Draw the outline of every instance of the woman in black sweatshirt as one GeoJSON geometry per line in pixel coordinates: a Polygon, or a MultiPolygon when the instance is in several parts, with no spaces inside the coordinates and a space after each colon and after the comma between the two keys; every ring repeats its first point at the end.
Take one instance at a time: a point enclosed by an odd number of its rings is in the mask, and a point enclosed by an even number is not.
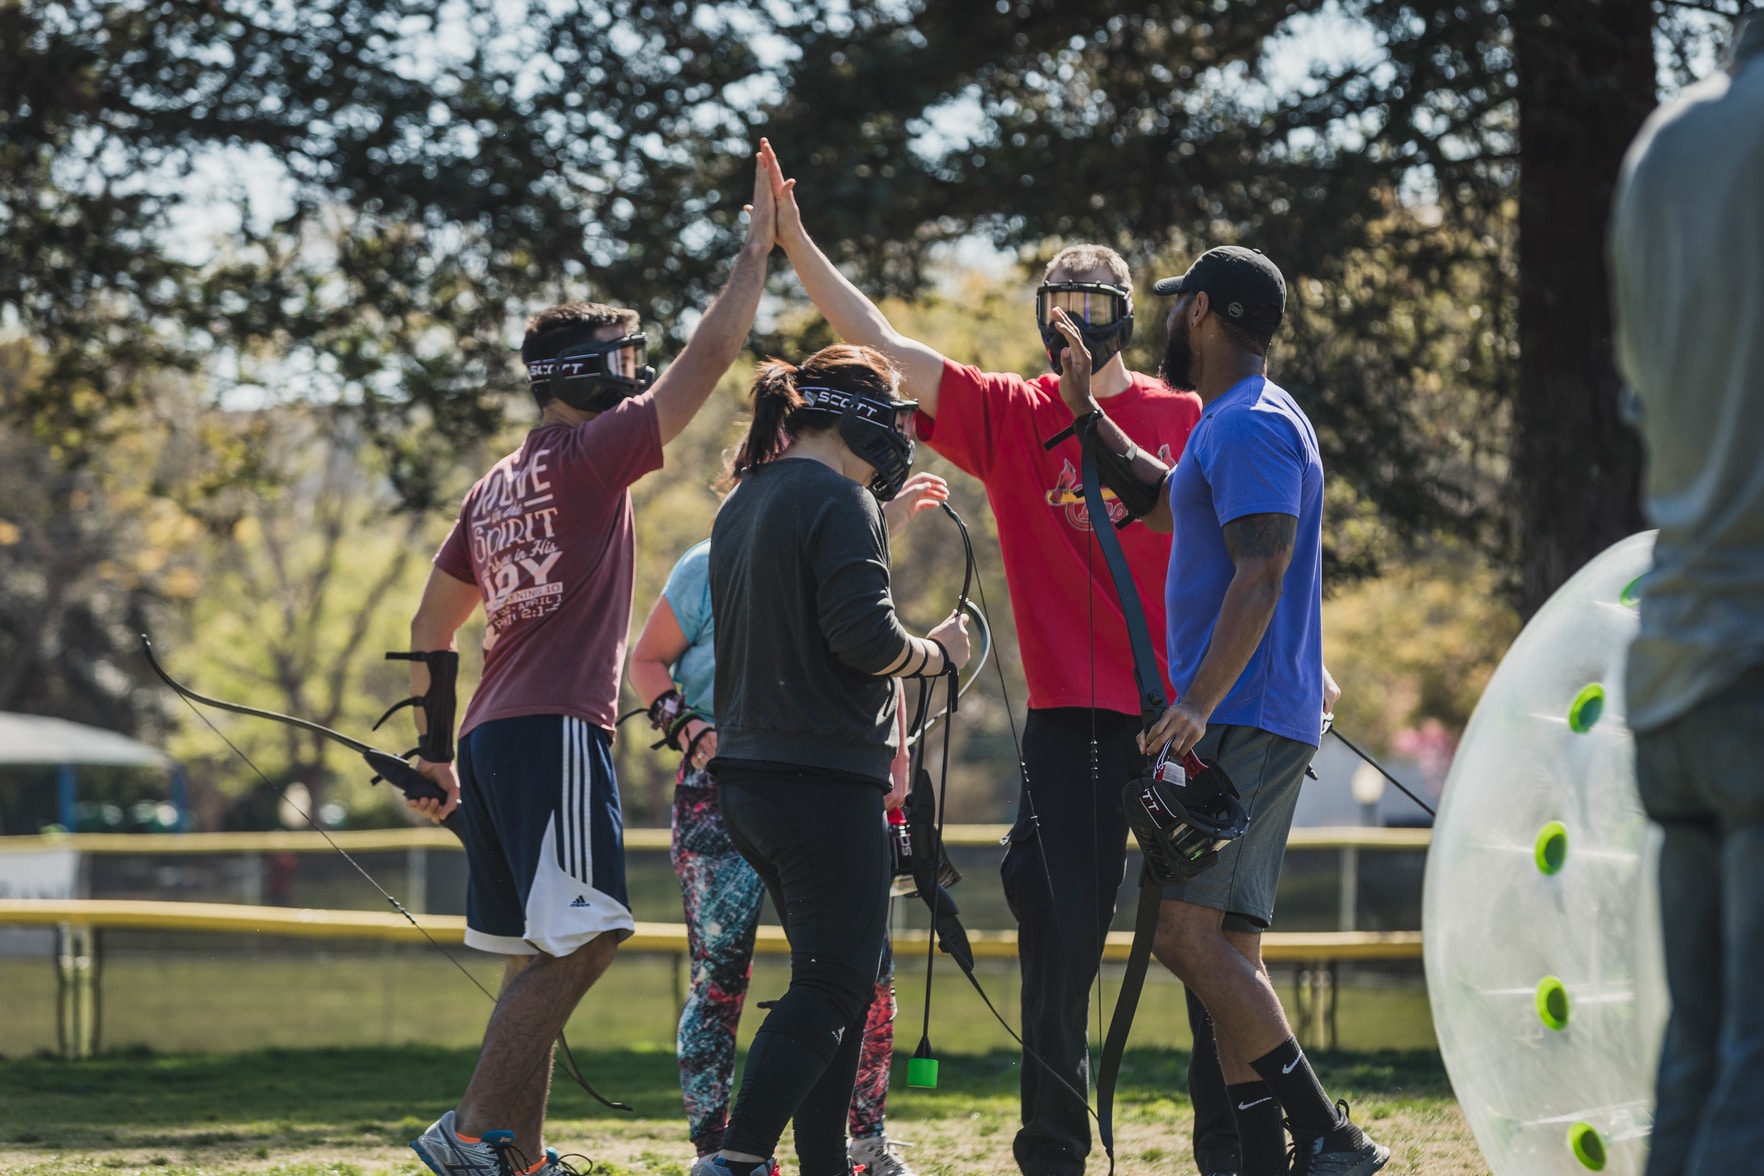
{"type": "Polygon", "coordinates": [[[740,485],[725,502],[713,527],[709,579],[714,613],[718,718],[717,792],[731,839],[765,881],[791,944],[792,980],[754,1038],[722,1151],[693,1165],[692,1176],[770,1176],[775,1145],[793,1117],[801,1176],[847,1174],[844,1125],[886,925],[890,863],[882,807],[900,740],[896,678],[937,674],[968,660],[965,617],[955,613],[924,638],[909,636],[896,615],[890,591],[888,540],[880,504],[898,491],[911,465],[911,403],[897,399],[895,370],[883,355],[866,347],[834,346],[816,353],[798,368],[775,360],[761,367],[752,390],[754,420],[735,458],[740,485]]]}

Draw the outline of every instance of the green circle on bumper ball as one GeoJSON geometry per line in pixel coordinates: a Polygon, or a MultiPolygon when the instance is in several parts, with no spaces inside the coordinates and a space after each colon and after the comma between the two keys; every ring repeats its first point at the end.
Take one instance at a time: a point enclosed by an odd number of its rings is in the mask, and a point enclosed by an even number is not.
{"type": "Polygon", "coordinates": [[[1568,1139],[1570,1147],[1578,1161],[1586,1168],[1593,1171],[1602,1171],[1607,1165],[1607,1153],[1601,1136],[1591,1125],[1584,1122],[1576,1122],[1569,1128],[1568,1139]]]}
{"type": "Polygon", "coordinates": [[[1539,871],[1546,875],[1553,875],[1559,872],[1565,863],[1568,846],[1567,829],[1561,821],[1550,821],[1539,830],[1534,846],[1534,861],[1539,871]]]}
{"type": "Polygon", "coordinates": [[[1550,1030],[1561,1031],[1567,1027],[1570,1011],[1570,1002],[1566,987],[1560,979],[1554,976],[1545,976],[1538,983],[1535,994],[1536,1009],[1541,1020],[1550,1030]]]}
{"type": "Polygon", "coordinates": [[[1568,720],[1570,728],[1576,733],[1582,734],[1587,732],[1600,720],[1605,700],[1605,690],[1601,684],[1594,683],[1586,686],[1575,696],[1569,711],[1568,720]]]}

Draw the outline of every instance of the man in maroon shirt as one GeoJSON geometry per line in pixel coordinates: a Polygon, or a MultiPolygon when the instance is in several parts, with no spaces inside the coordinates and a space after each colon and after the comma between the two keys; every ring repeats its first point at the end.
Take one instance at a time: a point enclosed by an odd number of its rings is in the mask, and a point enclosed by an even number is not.
{"type": "MultiPolygon", "coordinates": [[[[1057,372],[1030,379],[959,364],[896,331],[870,299],[844,277],[806,234],[789,181],[778,186],[778,236],[810,298],[844,340],[883,350],[901,371],[901,396],[918,400],[918,435],[940,454],[982,481],[995,517],[1030,695],[1023,737],[1024,787],[1002,872],[1005,894],[1018,921],[1024,1043],[1076,1090],[1088,1089],[1088,1002],[1125,868],[1127,830],[1120,784],[1137,773],[1140,720],[1124,617],[1081,494],[1079,442],[1069,438],[1049,452],[1043,442],[1071,426],[1074,412],[1061,399],[1057,372]]],[[[1092,392],[1138,447],[1135,464],[1149,482],[1176,463],[1200,414],[1200,398],[1128,369],[1119,351],[1131,327],[1131,276],[1125,261],[1113,249],[1085,244],[1065,249],[1050,262],[1037,300],[1045,341],[1056,304],[1084,323],[1091,352],[1107,351],[1091,379],[1092,392]]],[[[1026,1176],[1079,1176],[1091,1145],[1086,1107],[1027,1058],[1021,1072],[1023,1126],[1013,1142],[1016,1161],[1026,1176]]],[[[1189,1084],[1197,1107],[1196,1154],[1204,1175],[1236,1171],[1235,1133],[1205,1010],[1191,996],[1190,1015],[1197,1041],[1189,1084]]],[[[1170,538],[1138,525],[1118,533],[1152,632],[1164,632],[1164,581],[1170,554],[1170,538]]],[[[1124,507],[1105,492],[1111,522],[1124,517],[1124,507]]],[[[1160,646],[1158,672],[1167,678],[1160,646]]]]}
{"type": "MultiPolygon", "coordinates": [[[[436,820],[458,808],[468,857],[467,944],[507,957],[502,992],[487,1029],[479,1062],[461,1101],[411,1145],[438,1176],[553,1170],[544,1150],[543,1127],[554,1042],[573,1009],[635,926],[626,900],[619,803],[610,747],[632,601],[634,545],[629,485],[662,464],[662,447],[688,424],[737,354],[753,322],[775,237],[776,159],[762,141],[747,237],[731,274],[681,353],[659,378],[643,366],[643,341],[634,312],[590,303],[556,306],[530,319],[521,352],[542,417],[520,446],[472,487],[434,566],[410,631],[413,651],[452,650],[457,630],[481,602],[486,612],[483,677],[461,725],[455,765],[418,760],[418,769],[446,790],[448,800],[411,803],[436,820]]],[[[428,693],[428,665],[412,661],[413,694],[428,693]]]]}

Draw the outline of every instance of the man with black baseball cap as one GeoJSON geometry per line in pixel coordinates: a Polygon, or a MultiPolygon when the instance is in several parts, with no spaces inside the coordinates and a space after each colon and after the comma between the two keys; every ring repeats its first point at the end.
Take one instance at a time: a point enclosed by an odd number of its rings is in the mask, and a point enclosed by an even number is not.
{"type": "MultiPolygon", "coordinates": [[[[1173,387],[1198,393],[1203,414],[1146,523],[1174,533],[1165,593],[1169,674],[1177,700],[1141,738],[1141,750],[1179,760],[1190,750],[1234,781],[1250,819],[1247,833],[1220,849],[1215,867],[1164,889],[1153,952],[1198,995],[1210,1012],[1241,1142],[1242,1176],[1368,1176],[1388,1163],[1389,1150],[1372,1142],[1326,1094],[1294,1037],[1260,959],[1260,936],[1271,923],[1275,892],[1301,781],[1320,740],[1321,718],[1339,692],[1322,665],[1320,608],[1323,471],[1313,426],[1291,396],[1265,376],[1268,346],[1285,314],[1285,282],[1278,268],[1257,250],[1231,246],[1208,250],[1183,276],[1156,282],[1155,293],[1174,297],[1160,376],[1173,387]],[[1288,1168],[1282,1112],[1296,1146],[1288,1168]]],[[[1064,396],[1076,414],[1101,410],[1087,394],[1089,362],[1077,333],[1066,330],[1073,365],[1064,396]]],[[[1126,436],[1105,419],[1098,427],[1105,446],[1128,453],[1126,436]]]]}

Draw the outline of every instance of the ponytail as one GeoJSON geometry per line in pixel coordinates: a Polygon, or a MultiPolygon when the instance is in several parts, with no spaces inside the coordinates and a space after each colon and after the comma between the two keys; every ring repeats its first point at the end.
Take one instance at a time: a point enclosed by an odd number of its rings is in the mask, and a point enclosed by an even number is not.
{"type": "Polygon", "coordinates": [[[780,359],[769,359],[758,368],[750,392],[753,414],[747,433],[730,458],[721,485],[729,489],[751,471],[777,458],[803,430],[838,426],[824,425],[825,413],[799,414],[805,403],[797,388],[799,381],[808,386],[827,385],[885,400],[896,399],[897,370],[883,354],[868,348],[849,345],[834,345],[814,353],[800,368],[780,359]]]}
{"type": "Polygon", "coordinates": [[[755,377],[750,393],[753,409],[753,417],[746,435],[736,450],[724,480],[730,483],[737,482],[750,471],[776,458],[788,444],[792,431],[787,428],[787,419],[804,403],[796,388],[797,367],[783,360],[771,359],[761,365],[755,377]]]}

